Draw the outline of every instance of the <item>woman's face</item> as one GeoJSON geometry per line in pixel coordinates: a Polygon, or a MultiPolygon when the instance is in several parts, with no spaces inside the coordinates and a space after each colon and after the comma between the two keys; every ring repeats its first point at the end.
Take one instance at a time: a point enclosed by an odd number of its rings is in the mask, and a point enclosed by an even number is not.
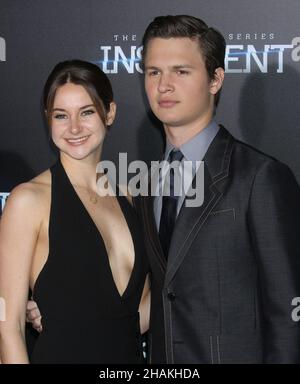
{"type": "MultiPolygon", "coordinates": [[[[57,89],[54,101],[51,117],[51,131],[53,141],[60,151],[75,159],[83,159],[94,153],[98,153],[102,146],[106,133],[106,128],[102,121],[92,100],[88,93],[83,86],[71,83],[67,83],[57,89]]],[[[111,107],[106,119],[107,126],[113,123],[115,115],[115,104],[111,102],[111,107]]]]}

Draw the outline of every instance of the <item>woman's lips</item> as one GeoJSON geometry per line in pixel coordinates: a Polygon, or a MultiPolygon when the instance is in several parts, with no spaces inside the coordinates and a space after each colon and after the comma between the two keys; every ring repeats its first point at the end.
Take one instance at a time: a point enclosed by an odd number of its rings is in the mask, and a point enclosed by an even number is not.
{"type": "Polygon", "coordinates": [[[74,146],[82,145],[82,144],[86,142],[89,137],[90,136],[81,136],[83,137],[75,138],[66,138],[65,140],[70,144],[74,146]]]}

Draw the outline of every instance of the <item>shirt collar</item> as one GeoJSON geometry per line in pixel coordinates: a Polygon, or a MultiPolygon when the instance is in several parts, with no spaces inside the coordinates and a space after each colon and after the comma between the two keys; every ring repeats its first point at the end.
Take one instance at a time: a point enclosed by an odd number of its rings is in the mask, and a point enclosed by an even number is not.
{"type": "MultiPolygon", "coordinates": [[[[207,126],[196,135],[187,142],[178,148],[182,153],[185,160],[192,161],[194,165],[198,161],[202,161],[212,141],[218,132],[220,128],[213,118],[207,126]]],[[[167,139],[166,144],[166,148],[164,158],[164,160],[167,160],[171,151],[175,148],[173,144],[171,144],[167,139]]]]}

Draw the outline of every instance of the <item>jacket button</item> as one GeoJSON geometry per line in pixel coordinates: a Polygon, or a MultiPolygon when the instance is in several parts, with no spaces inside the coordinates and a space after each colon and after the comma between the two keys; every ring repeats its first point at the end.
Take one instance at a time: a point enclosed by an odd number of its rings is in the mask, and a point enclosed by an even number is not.
{"type": "Polygon", "coordinates": [[[176,297],[175,293],[171,292],[169,292],[167,296],[168,300],[170,301],[174,301],[176,297]]]}

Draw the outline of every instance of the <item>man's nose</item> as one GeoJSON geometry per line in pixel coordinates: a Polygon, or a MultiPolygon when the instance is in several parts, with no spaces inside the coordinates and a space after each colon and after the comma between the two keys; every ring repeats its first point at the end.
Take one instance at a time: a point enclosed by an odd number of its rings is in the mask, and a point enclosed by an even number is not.
{"type": "Polygon", "coordinates": [[[162,74],[160,77],[158,87],[159,92],[164,93],[170,91],[172,91],[174,87],[173,86],[171,76],[168,74],[162,74]]]}

